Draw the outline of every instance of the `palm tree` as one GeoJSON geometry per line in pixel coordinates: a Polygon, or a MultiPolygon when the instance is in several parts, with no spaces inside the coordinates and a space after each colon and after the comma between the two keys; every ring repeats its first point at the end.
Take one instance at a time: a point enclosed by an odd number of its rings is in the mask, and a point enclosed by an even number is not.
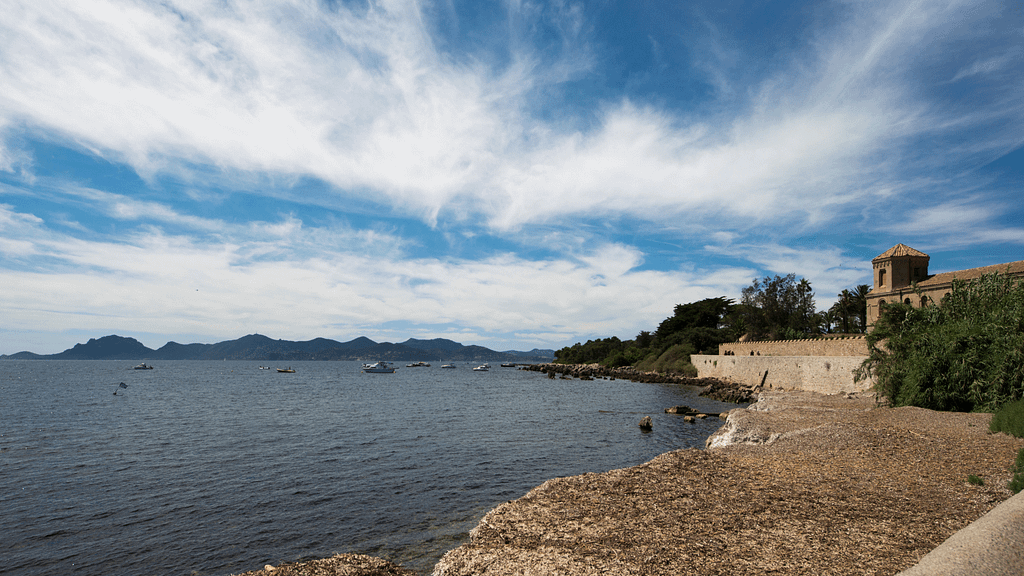
{"type": "Polygon", "coordinates": [[[858,332],[862,333],[866,332],[867,302],[867,296],[870,291],[870,287],[865,284],[857,285],[852,294],[852,310],[857,314],[859,322],[858,332]]]}

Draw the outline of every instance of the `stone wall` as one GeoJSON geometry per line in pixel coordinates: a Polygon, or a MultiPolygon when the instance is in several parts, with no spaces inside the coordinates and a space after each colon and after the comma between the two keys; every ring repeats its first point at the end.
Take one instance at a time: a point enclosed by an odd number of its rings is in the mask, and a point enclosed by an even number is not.
{"type": "Polygon", "coordinates": [[[854,336],[800,340],[726,343],[719,345],[719,355],[725,355],[727,351],[731,355],[740,356],[853,356],[866,357],[869,353],[864,335],[854,336]]]}
{"type": "Polygon", "coordinates": [[[754,386],[763,385],[763,389],[812,391],[824,394],[835,394],[862,391],[872,388],[873,381],[854,382],[853,372],[864,360],[865,356],[761,356],[745,356],[738,355],[691,355],[691,363],[698,369],[698,378],[716,378],[754,386]]]}

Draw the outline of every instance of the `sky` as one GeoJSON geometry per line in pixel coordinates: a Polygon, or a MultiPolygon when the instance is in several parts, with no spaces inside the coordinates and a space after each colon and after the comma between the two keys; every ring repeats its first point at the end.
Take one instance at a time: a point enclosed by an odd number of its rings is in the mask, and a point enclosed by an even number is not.
{"type": "Polygon", "coordinates": [[[611,336],[630,339],[672,315],[674,305],[720,296],[735,298],[756,278],[793,273],[812,282],[818,309],[828,308],[841,290],[871,282],[871,259],[899,242],[930,254],[932,273],[1024,260],[1024,9],[1020,1],[888,1],[466,0],[160,0],[0,0],[0,330],[0,353],[55,353],[92,338],[117,333],[156,349],[169,341],[214,343],[256,333],[287,340],[445,338],[498,350],[554,348],[611,336]]]}

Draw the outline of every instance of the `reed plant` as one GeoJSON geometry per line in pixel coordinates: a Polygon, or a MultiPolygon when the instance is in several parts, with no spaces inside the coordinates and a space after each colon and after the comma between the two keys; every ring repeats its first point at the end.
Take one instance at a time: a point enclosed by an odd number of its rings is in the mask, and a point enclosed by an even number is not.
{"type": "Polygon", "coordinates": [[[888,304],[868,337],[869,357],[856,372],[858,380],[872,376],[876,377],[876,390],[893,406],[908,405],[943,411],[993,411],[1005,403],[1024,397],[1024,283],[1006,274],[991,274],[967,282],[953,280],[951,291],[940,303],[916,308],[907,304],[888,304]]]}

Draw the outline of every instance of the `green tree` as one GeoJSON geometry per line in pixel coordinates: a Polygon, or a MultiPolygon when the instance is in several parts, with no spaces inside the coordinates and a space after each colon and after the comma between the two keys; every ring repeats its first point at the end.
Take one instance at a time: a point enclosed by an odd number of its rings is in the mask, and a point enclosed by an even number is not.
{"type": "Polygon", "coordinates": [[[650,331],[641,331],[636,338],[634,342],[636,347],[641,349],[648,348],[653,341],[653,337],[650,331]]]}
{"type": "Polygon", "coordinates": [[[853,289],[852,293],[853,313],[855,314],[858,321],[855,332],[860,333],[865,333],[867,329],[867,296],[870,291],[870,286],[864,284],[860,284],[853,289]]]}
{"type": "Polygon", "coordinates": [[[739,335],[731,326],[735,319],[732,315],[735,305],[734,300],[723,297],[705,299],[694,303],[675,305],[674,315],[663,321],[655,331],[652,345],[661,353],[673,345],[685,343],[696,351],[707,351],[717,347],[721,343],[735,340],[739,335]]]}
{"type": "Polygon", "coordinates": [[[776,339],[805,337],[809,335],[818,333],[819,318],[816,313],[814,301],[814,293],[808,280],[802,278],[798,280],[794,273],[783,276],[766,277],[760,280],[755,279],[752,285],[743,289],[741,303],[747,306],[746,324],[752,337],[758,339],[776,339]]]}
{"type": "Polygon", "coordinates": [[[625,347],[624,343],[618,338],[613,336],[609,338],[593,340],[589,340],[584,344],[577,343],[570,347],[563,348],[555,352],[555,361],[559,363],[578,364],[600,363],[625,347]]]}
{"type": "Polygon", "coordinates": [[[846,289],[837,295],[837,301],[829,310],[833,320],[833,325],[836,330],[845,333],[862,333],[866,332],[867,296],[871,288],[867,285],[861,284],[852,289],[846,289]]]}
{"type": "Polygon", "coordinates": [[[858,379],[874,375],[876,379],[876,390],[895,406],[911,405],[937,410],[970,411],[991,411],[1006,402],[1024,397],[1024,284],[1007,275],[993,274],[968,282],[954,280],[950,293],[940,304],[917,308],[900,303],[886,305],[868,338],[869,356],[857,372],[858,379]]]}
{"type": "Polygon", "coordinates": [[[599,363],[608,367],[635,366],[641,369],[690,373],[695,373],[695,369],[689,362],[689,355],[696,352],[716,350],[720,343],[735,340],[745,328],[744,319],[736,313],[737,306],[732,299],[718,297],[687,304],[676,305],[672,316],[661,322],[655,332],[641,331],[634,341],[621,341],[615,337],[589,341],[584,344],[578,343],[555,352],[556,363],[599,363]]]}
{"type": "Polygon", "coordinates": [[[867,295],[870,290],[869,286],[863,284],[851,289],[845,289],[837,295],[837,300],[829,310],[823,313],[827,320],[826,324],[829,332],[854,333],[864,333],[866,329],[867,295]]]}

